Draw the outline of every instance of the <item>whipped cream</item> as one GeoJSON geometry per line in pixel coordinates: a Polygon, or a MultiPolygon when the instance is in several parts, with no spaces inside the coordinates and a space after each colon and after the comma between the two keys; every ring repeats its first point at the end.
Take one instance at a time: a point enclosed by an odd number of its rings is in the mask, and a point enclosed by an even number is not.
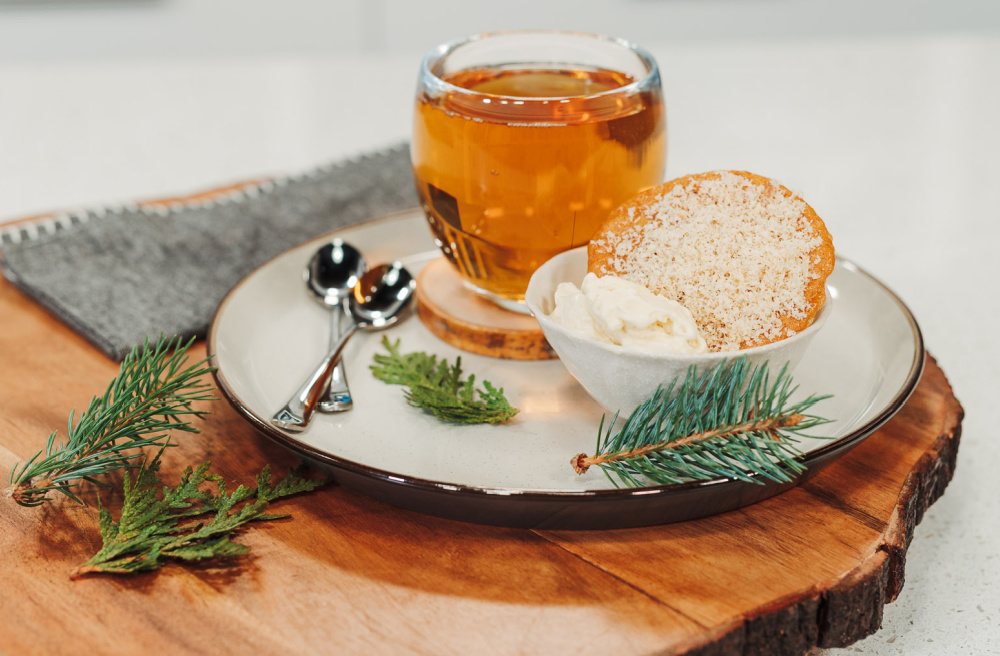
{"type": "Polygon", "coordinates": [[[677,302],[653,293],[643,286],[628,280],[612,276],[599,277],[589,272],[583,280],[580,289],[572,283],[559,283],[554,295],[556,306],[549,318],[570,330],[602,342],[659,352],[682,353],[700,353],[708,351],[706,342],[699,332],[690,311],[677,302]]]}

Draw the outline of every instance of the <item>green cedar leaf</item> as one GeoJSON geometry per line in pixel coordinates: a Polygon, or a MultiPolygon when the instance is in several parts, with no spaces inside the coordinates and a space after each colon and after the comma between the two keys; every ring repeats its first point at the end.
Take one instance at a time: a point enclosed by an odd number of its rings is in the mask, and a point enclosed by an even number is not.
{"type": "Polygon", "coordinates": [[[370,369],[375,377],[389,384],[401,385],[409,388],[403,393],[408,405],[425,410],[440,419],[455,423],[471,424],[478,423],[502,423],[514,417],[519,412],[509,404],[501,388],[497,388],[487,381],[483,381],[481,388],[475,388],[475,375],[470,375],[467,380],[462,380],[461,357],[457,358],[455,364],[423,352],[404,354],[400,353],[398,340],[391,342],[384,336],[382,342],[388,354],[376,354],[370,369]]]}
{"type": "Polygon", "coordinates": [[[230,541],[234,532],[250,522],[272,520],[288,516],[264,513],[272,500],[316,489],[327,481],[304,478],[304,468],[296,468],[276,484],[272,484],[269,465],[257,477],[257,487],[240,486],[230,494],[222,477],[210,473],[210,462],[184,469],[177,487],[162,486],[158,474],[162,449],[150,462],[141,464],[134,478],[127,473],[123,482],[123,507],[119,521],[115,523],[110,512],[102,508],[100,512],[101,549],[73,573],[74,577],[96,573],[123,574],[154,570],[172,561],[223,560],[248,553],[248,547],[230,541]],[[206,484],[215,486],[217,493],[205,488],[206,484]]]}

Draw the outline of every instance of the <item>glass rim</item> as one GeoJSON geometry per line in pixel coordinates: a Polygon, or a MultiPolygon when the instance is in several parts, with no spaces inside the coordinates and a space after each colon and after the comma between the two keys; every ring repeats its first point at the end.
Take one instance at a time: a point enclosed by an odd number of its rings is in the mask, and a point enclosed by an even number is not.
{"type": "Polygon", "coordinates": [[[580,31],[547,29],[516,29],[479,33],[441,44],[426,54],[422,60],[420,70],[421,78],[428,77],[434,80],[435,90],[456,93],[472,97],[484,97],[510,99],[533,102],[572,99],[589,99],[640,92],[654,80],[659,78],[659,67],[657,61],[648,51],[634,43],[622,38],[580,31]],[[515,35],[546,35],[546,34],[584,38],[619,46],[637,56],[647,69],[644,75],[623,86],[589,94],[562,96],[513,96],[475,91],[447,82],[433,71],[433,65],[462,46],[490,38],[515,35]]]}

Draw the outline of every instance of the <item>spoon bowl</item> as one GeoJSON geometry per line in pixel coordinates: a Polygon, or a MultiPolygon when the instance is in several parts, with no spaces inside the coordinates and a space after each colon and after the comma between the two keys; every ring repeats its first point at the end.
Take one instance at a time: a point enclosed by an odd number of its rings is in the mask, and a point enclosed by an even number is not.
{"type": "Polygon", "coordinates": [[[348,309],[354,322],[325,356],[308,379],[283,408],[271,418],[272,424],[287,431],[297,433],[307,429],[325,387],[329,382],[334,369],[348,340],[360,329],[367,331],[377,331],[393,326],[409,314],[417,282],[402,264],[396,262],[375,267],[361,276],[348,300],[348,309]]]}
{"type": "Polygon", "coordinates": [[[391,264],[383,264],[365,273],[354,287],[353,292],[348,301],[349,312],[356,323],[367,329],[379,330],[391,326],[403,318],[412,306],[411,301],[416,286],[415,279],[399,262],[391,264]]]}
{"type": "Polygon", "coordinates": [[[304,272],[305,282],[314,299],[324,307],[337,308],[345,301],[368,268],[363,255],[355,247],[337,238],[319,248],[310,260],[304,272]]]}

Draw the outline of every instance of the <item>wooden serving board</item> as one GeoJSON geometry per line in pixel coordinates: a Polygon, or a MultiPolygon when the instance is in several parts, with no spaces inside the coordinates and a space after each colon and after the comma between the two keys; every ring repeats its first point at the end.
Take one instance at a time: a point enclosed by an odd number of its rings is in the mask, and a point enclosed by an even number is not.
{"type": "MultiPolygon", "coordinates": [[[[100,547],[95,490],[85,489],[86,508],[61,498],[42,508],[21,508],[0,494],[0,654],[262,653],[421,654],[805,654],[814,646],[845,646],[879,629],[883,605],[895,599],[903,586],[906,549],[924,510],[944,492],[955,467],[963,411],[939,366],[929,358],[920,384],[901,412],[865,442],[802,486],[757,505],[700,520],[656,527],[612,531],[562,532],[496,528],[444,520],[390,507],[335,485],[274,505],[293,518],[248,528],[238,539],[253,551],[229,566],[178,567],[128,578],[100,576],[71,580],[68,574],[100,547]]],[[[104,390],[119,368],[8,284],[0,280],[0,477],[42,448],[51,430],[64,434],[67,415],[104,390]]],[[[205,404],[211,411],[199,435],[179,435],[160,472],[166,483],[175,484],[183,467],[209,459],[226,481],[249,483],[266,462],[280,469],[297,464],[293,456],[256,432],[222,400],[205,404]]],[[[121,503],[120,480],[101,499],[117,515],[121,503]]]]}

